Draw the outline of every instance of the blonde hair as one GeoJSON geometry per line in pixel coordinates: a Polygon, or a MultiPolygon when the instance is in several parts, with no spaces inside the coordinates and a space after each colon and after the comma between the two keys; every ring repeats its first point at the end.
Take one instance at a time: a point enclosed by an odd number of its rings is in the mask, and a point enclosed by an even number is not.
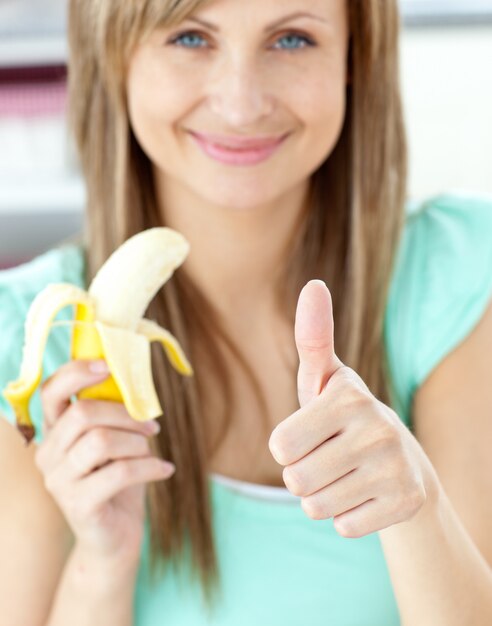
{"type": "MultiPolygon", "coordinates": [[[[359,373],[375,396],[391,406],[390,377],[383,340],[384,315],[392,269],[404,223],[407,176],[407,149],[399,81],[399,42],[400,20],[396,0],[348,1],[350,38],[348,66],[351,80],[347,88],[347,108],[343,129],[336,147],[312,177],[310,200],[301,217],[278,288],[278,301],[294,329],[295,308],[302,285],[314,277],[325,280],[332,294],[336,332],[336,351],[341,360],[359,373]]],[[[156,388],[165,411],[160,435],[154,439],[154,453],[174,462],[179,470],[170,480],[149,484],[147,493],[151,536],[151,570],[156,577],[159,565],[178,564],[188,540],[191,544],[193,571],[199,575],[208,604],[219,589],[220,579],[213,536],[206,463],[222,443],[235,411],[231,380],[222,352],[227,348],[246,372],[259,400],[267,427],[266,401],[255,373],[220,324],[214,306],[180,269],[155,297],[146,314],[176,335],[194,366],[195,377],[183,378],[170,366],[161,348],[152,345],[152,362],[156,388]],[[224,397],[221,436],[212,445],[205,431],[202,407],[206,397],[205,374],[214,376],[224,397]]],[[[71,0],[69,15],[69,113],[88,193],[84,230],[87,286],[109,255],[128,238],[141,230],[163,225],[158,208],[150,160],[141,149],[131,129],[126,105],[125,76],[129,56],[139,40],[157,26],[173,26],[201,5],[205,0],[71,0]]]]}

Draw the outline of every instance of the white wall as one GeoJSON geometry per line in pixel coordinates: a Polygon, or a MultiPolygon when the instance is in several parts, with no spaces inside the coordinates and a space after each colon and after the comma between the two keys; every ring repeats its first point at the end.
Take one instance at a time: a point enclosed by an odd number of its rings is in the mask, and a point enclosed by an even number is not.
{"type": "Polygon", "coordinates": [[[412,196],[423,197],[445,190],[456,189],[492,193],[492,25],[485,26],[426,28],[405,28],[402,33],[401,54],[402,83],[410,149],[410,191],[412,196]]]}

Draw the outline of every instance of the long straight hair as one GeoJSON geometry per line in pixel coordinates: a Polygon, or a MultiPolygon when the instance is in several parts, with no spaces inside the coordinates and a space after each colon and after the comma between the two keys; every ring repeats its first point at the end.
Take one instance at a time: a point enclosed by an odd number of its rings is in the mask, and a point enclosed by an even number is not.
{"type": "MultiPolygon", "coordinates": [[[[407,149],[399,77],[399,35],[401,24],[396,0],[348,0],[350,35],[348,66],[351,79],[347,87],[346,118],[336,147],[311,178],[309,202],[289,247],[289,257],[277,285],[277,299],[293,329],[296,305],[302,286],[314,276],[328,283],[333,300],[337,355],[363,378],[374,396],[391,406],[390,376],[383,338],[384,315],[394,261],[404,225],[407,176],[407,149]]],[[[223,354],[227,349],[247,375],[259,403],[267,430],[267,406],[263,391],[252,367],[226,332],[213,305],[185,273],[178,269],[149,305],[146,315],[173,332],[194,365],[195,377],[184,378],[171,367],[159,346],[152,345],[152,364],[156,388],[166,415],[159,436],[153,439],[153,452],[175,463],[179,470],[171,479],[148,484],[147,501],[151,535],[151,571],[155,578],[161,566],[178,565],[185,547],[191,547],[192,572],[199,577],[208,607],[221,583],[214,541],[206,462],[222,444],[234,417],[235,403],[231,378],[223,354]],[[204,426],[203,407],[207,391],[205,375],[215,379],[224,399],[220,436],[212,442],[204,426]]],[[[128,238],[145,229],[162,225],[151,164],[132,132],[126,103],[125,74],[130,54],[139,40],[158,26],[172,27],[203,4],[205,0],[71,0],[69,12],[69,116],[87,189],[87,202],[83,234],[87,286],[110,254],[128,238]]],[[[292,379],[295,384],[296,370],[292,369],[292,379]]]]}

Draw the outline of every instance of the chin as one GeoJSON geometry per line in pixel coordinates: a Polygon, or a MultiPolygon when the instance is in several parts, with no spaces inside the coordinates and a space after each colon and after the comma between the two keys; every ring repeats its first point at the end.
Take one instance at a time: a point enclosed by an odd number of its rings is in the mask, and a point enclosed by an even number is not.
{"type": "Polygon", "coordinates": [[[228,209],[245,210],[251,210],[271,202],[286,192],[280,184],[276,190],[274,176],[265,177],[264,173],[250,172],[241,172],[242,176],[237,176],[237,172],[225,173],[219,176],[199,177],[195,178],[195,193],[207,199],[211,204],[228,209]]]}
{"type": "Polygon", "coordinates": [[[202,193],[201,195],[207,198],[210,203],[227,210],[243,211],[252,211],[265,204],[274,200],[276,196],[272,195],[270,189],[268,194],[260,194],[257,189],[250,193],[238,187],[228,193],[218,193],[211,190],[210,196],[202,193]]]}

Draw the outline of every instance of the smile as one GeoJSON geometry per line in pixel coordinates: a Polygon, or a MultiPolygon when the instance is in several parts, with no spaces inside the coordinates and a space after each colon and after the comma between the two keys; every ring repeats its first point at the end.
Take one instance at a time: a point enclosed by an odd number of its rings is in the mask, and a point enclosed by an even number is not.
{"type": "MultiPolygon", "coordinates": [[[[215,160],[230,165],[254,165],[264,161],[271,157],[285,140],[289,133],[277,139],[257,141],[255,145],[250,145],[246,147],[228,147],[211,141],[206,135],[190,132],[191,136],[204,153],[215,160]]],[[[236,145],[241,142],[234,140],[236,145]]],[[[249,140],[250,144],[255,140],[249,140]]]]}

